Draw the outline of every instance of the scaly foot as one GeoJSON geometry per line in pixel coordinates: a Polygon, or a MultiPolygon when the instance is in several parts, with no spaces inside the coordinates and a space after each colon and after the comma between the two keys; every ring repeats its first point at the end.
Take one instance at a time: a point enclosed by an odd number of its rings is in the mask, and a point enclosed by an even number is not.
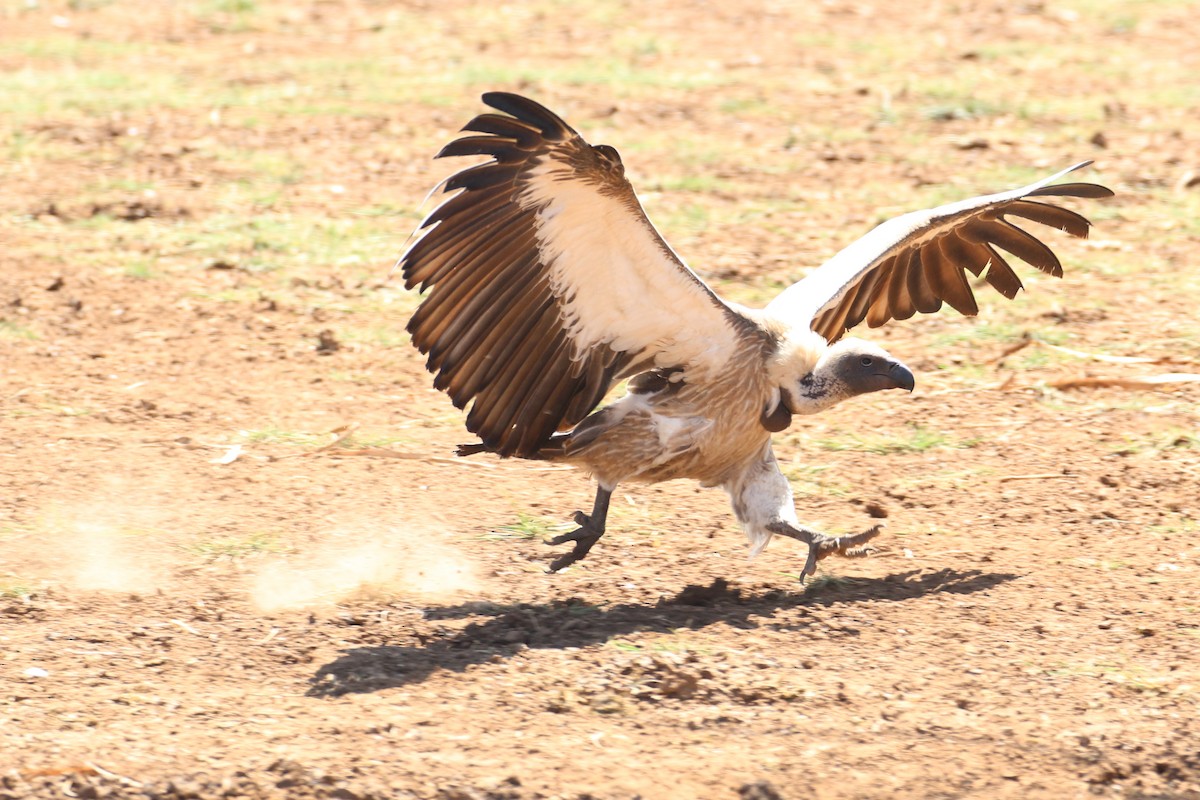
{"type": "Polygon", "coordinates": [[[863,547],[882,532],[884,524],[880,523],[861,533],[837,537],[831,537],[822,533],[812,532],[812,537],[809,543],[809,552],[804,569],[801,574],[801,583],[806,576],[814,574],[817,561],[833,554],[845,557],[863,557],[870,554],[870,548],[863,547]]]}
{"type": "Polygon", "coordinates": [[[570,542],[575,542],[574,550],[554,560],[549,567],[549,572],[556,572],[584,558],[593,546],[604,534],[604,527],[593,523],[592,518],[580,511],[576,511],[573,516],[573,520],[581,527],[573,531],[545,541],[548,545],[556,546],[570,542]]]}

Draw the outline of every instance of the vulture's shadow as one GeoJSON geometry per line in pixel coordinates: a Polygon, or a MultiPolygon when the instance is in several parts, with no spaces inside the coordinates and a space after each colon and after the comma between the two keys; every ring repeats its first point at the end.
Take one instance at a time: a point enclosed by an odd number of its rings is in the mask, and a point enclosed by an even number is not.
{"type": "MultiPolygon", "coordinates": [[[[1012,574],[947,569],[932,573],[913,571],[876,579],[817,585],[801,591],[779,590],[748,597],[719,578],[707,587],[689,586],[673,598],[660,600],[655,606],[631,603],[599,608],[575,599],[547,604],[500,605],[476,602],[425,609],[426,620],[444,620],[475,616],[489,616],[452,633],[417,634],[418,645],[383,645],[354,648],[319,668],[311,681],[310,696],[324,697],[370,692],[418,683],[440,668],[463,671],[470,665],[503,660],[527,648],[556,649],[587,646],[632,632],[700,629],[718,622],[745,629],[771,625],[800,632],[822,621],[817,617],[778,623],[769,620],[776,611],[869,601],[903,601],[937,593],[967,594],[986,590],[1018,577],[1012,574]]],[[[856,637],[858,630],[842,627],[836,634],[856,637]]]]}

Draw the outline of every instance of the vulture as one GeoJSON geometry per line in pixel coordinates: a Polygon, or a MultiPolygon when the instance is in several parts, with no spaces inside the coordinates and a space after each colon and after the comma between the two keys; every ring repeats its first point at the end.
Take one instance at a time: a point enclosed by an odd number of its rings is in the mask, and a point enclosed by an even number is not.
{"type": "Polygon", "coordinates": [[[814,414],[857,395],[891,389],[914,390],[911,369],[877,345],[842,335],[863,321],[871,328],[949,305],[964,316],[978,313],[969,273],[1011,300],[1023,285],[1008,259],[1013,256],[1047,274],[1062,276],[1061,262],[1046,244],[1019,226],[1031,221],[1086,238],[1089,220],[1052,202],[1055,197],[1104,198],[1114,193],[1096,183],[1054,182],[1091,162],[1084,162],[1027,186],[910,213],[883,222],[758,310],[720,298],[670,247],[647,218],[614,147],[589,144],[560,117],[527,97],[490,91],[481,100],[495,111],[475,116],[435,157],[488,156],[439,183],[445,199],[422,221],[398,263],[406,287],[424,295],[406,327],[440,390],[467,413],[466,426],[480,441],[458,447],[458,455],[478,453],[573,464],[592,474],[598,485],[591,513],[574,512],[575,529],[546,543],[573,546],[548,567],[555,572],[582,559],[604,534],[610,497],[617,484],[686,478],[726,489],[754,556],[777,534],[809,545],[801,580],[828,554],[857,555],[881,527],[835,538],[799,523],[790,487],[773,454],[771,435],[788,427],[795,415],[814,414]],[[627,379],[625,396],[598,409],[608,391],[627,379]]]}

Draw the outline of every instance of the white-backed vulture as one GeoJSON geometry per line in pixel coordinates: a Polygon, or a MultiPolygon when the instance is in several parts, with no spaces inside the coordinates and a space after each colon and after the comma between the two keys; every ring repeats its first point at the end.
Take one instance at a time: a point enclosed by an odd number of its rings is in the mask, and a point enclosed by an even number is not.
{"type": "Polygon", "coordinates": [[[786,429],[793,415],[816,413],[852,396],[887,389],[914,389],[913,373],[877,345],[841,336],[864,319],[870,327],[940,309],[944,301],[964,315],[978,313],[967,271],[1011,299],[1022,285],[1000,250],[1052,275],[1062,276],[1060,261],[1047,246],[1012,222],[1026,219],[1086,238],[1091,223],[1075,212],[1031,198],[1112,196],[1112,191],[1093,183],[1052,183],[1086,162],[1024,187],[900,216],[883,223],[758,310],[722,300],[674,253],[647,219],[613,147],[590,145],[560,118],[531,99],[494,91],[481,99],[499,112],[477,115],[436,157],[490,155],[490,160],[452,174],[441,187],[449,197],[427,216],[399,263],[407,289],[429,290],[407,326],[439,388],[461,409],[471,405],[465,424],[482,442],[459,447],[460,456],[478,452],[570,463],[588,470],[599,483],[592,514],[574,513],[578,529],[548,542],[574,546],[549,566],[556,571],[583,558],[604,532],[609,499],[616,484],[687,478],[726,489],[755,555],[778,533],[810,545],[802,575],[813,574],[817,560],[831,553],[845,554],[879,534],[879,527],[835,539],[799,524],[789,485],[772,452],[771,433],[786,429]],[[596,411],[611,386],[628,377],[628,394],[596,411]]]}

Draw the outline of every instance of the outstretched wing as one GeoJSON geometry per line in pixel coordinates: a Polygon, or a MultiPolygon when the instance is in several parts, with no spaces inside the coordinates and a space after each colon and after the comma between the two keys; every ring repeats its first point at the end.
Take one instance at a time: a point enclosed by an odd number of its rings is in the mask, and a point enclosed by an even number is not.
{"type": "Polygon", "coordinates": [[[556,431],[573,426],[594,409],[614,382],[643,368],[682,368],[685,380],[699,381],[722,368],[743,336],[754,335],[759,328],[725,304],[671,250],[645,216],[613,147],[589,145],[559,117],[531,100],[509,93],[486,93],[482,101],[505,114],[484,113],[463,128],[474,133],[450,142],[437,156],[488,155],[492,160],[459,171],[444,182],[444,192],[453,194],[423,220],[420,237],[400,259],[406,288],[431,289],[407,325],[415,346],[428,355],[427,366],[459,409],[472,402],[466,426],[500,455],[532,455],[556,431]]]}
{"type": "Polygon", "coordinates": [[[1028,198],[1060,196],[1098,198],[1113,196],[1113,191],[1093,183],[1050,184],[1065,175],[1092,163],[1083,162],[1036,183],[1017,189],[902,215],[883,223],[839,253],[801,281],[788,288],[766,307],[769,314],[799,326],[806,324],[832,343],[865,319],[870,327],[879,327],[891,319],[907,319],[915,313],[935,313],[944,301],[966,316],[979,312],[966,272],[979,276],[1010,300],[1023,285],[998,248],[1057,278],[1063,274],[1059,259],[1042,241],[1013,224],[1011,217],[1043,223],[1077,237],[1087,237],[1091,222],[1071,210],[1028,198]]]}

